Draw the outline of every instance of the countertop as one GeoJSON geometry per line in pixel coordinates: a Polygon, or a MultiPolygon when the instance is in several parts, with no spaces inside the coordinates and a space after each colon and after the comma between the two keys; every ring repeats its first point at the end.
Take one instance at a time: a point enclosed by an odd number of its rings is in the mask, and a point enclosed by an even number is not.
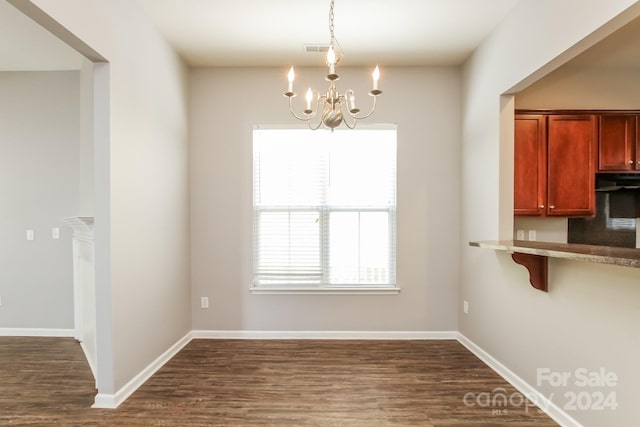
{"type": "Polygon", "coordinates": [[[568,244],[534,241],[506,240],[508,241],[489,241],[469,242],[469,245],[477,247],[549,257],[616,265],[636,268],[640,268],[640,249],[636,249],[602,246],[578,244],[568,244]]]}

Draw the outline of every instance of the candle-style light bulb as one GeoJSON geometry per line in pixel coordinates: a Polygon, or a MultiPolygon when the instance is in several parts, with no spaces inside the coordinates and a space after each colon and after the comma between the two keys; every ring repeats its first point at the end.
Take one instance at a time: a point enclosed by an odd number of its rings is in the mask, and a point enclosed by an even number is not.
{"type": "Polygon", "coordinates": [[[331,74],[335,74],[335,67],[336,57],[335,52],[333,48],[333,46],[330,46],[327,53],[327,62],[329,66],[329,73],[331,74]]]}
{"type": "Polygon", "coordinates": [[[294,69],[292,65],[288,74],[288,92],[293,92],[293,83],[295,76],[294,69]]]}
{"type": "Polygon", "coordinates": [[[372,75],[373,79],[373,90],[378,90],[378,82],[380,75],[379,67],[377,65],[376,68],[374,70],[372,75]]]}
{"type": "Polygon", "coordinates": [[[311,89],[312,88],[309,88],[306,93],[305,100],[306,98],[306,108],[307,110],[311,110],[311,102],[313,98],[313,93],[311,89]]]}

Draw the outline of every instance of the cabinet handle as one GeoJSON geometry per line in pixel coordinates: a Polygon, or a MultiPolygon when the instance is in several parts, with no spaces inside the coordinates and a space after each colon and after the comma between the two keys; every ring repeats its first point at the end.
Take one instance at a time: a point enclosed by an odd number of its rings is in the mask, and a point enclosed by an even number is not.
{"type": "Polygon", "coordinates": [[[633,160],[629,160],[628,163],[629,165],[630,163],[630,165],[634,163],[634,161],[633,160]]]}
{"type": "Polygon", "coordinates": [[[555,209],[555,206],[554,205],[550,205],[549,208],[551,209],[555,209]]]}
{"type": "Polygon", "coordinates": [[[542,204],[540,205],[539,206],[540,209],[544,209],[545,205],[542,204]]]}

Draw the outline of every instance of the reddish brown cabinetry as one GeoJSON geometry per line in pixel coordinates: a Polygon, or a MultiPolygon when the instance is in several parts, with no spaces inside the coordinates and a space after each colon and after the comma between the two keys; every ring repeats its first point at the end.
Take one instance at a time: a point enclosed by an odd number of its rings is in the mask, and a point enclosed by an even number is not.
{"type": "Polygon", "coordinates": [[[546,115],[516,115],[515,126],[514,155],[514,215],[543,215],[545,211],[546,195],[546,115]]]}
{"type": "Polygon", "coordinates": [[[514,215],[588,216],[595,212],[595,176],[597,125],[596,115],[538,115],[520,114],[516,116],[515,131],[514,184],[514,215]]]}
{"type": "Polygon", "coordinates": [[[597,127],[596,115],[549,115],[548,120],[548,185],[547,198],[548,204],[547,215],[570,216],[587,216],[595,213],[595,170],[597,127]]]}
{"type": "Polygon", "coordinates": [[[633,172],[640,171],[640,149],[637,136],[638,120],[636,115],[619,115],[599,115],[598,161],[598,171],[603,172],[633,172]]]}

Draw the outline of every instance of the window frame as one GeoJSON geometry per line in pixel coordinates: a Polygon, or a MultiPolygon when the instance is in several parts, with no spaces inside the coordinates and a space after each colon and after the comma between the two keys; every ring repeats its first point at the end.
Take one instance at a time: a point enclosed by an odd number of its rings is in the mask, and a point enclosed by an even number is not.
{"type": "MultiPolygon", "coordinates": [[[[266,206],[258,206],[255,200],[256,171],[255,146],[255,141],[252,135],[252,169],[253,173],[252,182],[253,212],[252,254],[253,258],[252,284],[250,290],[251,294],[400,294],[400,289],[397,284],[397,259],[396,255],[397,241],[397,153],[398,147],[397,126],[393,124],[375,124],[371,125],[359,126],[359,130],[394,130],[396,135],[395,146],[396,154],[394,203],[387,207],[354,207],[323,205],[307,205],[298,207],[266,206]],[[259,222],[258,217],[261,213],[270,212],[294,212],[292,211],[309,212],[317,212],[319,220],[320,262],[321,279],[320,283],[294,284],[256,284],[256,272],[258,268],[258,244],[256,240],[259,234],[258,226],[259,222]],[[332,284],[323,279],[330,277],[329,246],[330,222],[329,218],[332,212],[382,212],[388,214],[389,228],[389,283],[353,284],[332,284]]],[[[266,125],[258,125],[252,130],[296,130],[307,129],[306,127],[285,125],[281,126],[266,125]]]]}

